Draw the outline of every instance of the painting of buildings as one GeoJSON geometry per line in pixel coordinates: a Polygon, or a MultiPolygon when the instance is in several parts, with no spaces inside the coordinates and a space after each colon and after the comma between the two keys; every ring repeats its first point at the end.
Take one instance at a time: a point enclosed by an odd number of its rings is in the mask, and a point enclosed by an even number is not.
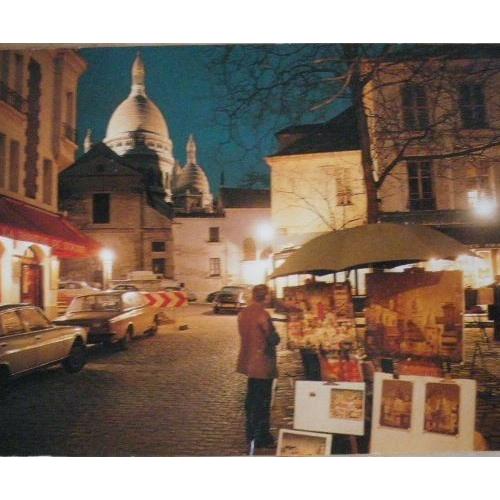
{"type": "Polygon", "coordinates": [[[449,435],[458,435],[460,396],[460,388],[458,385],[449,383],[426,383],[425,404],[425,414],[424,427],[425,431],[449,435]]]}
{"type": "Polygon", "coordinates": [[[383,426],[405,429],[409,429],[411,426],[412,398],[413,384],[407,381],[393,380],[384,380],[382,386],[382,397],[380,417],[380,425],[383,426]]]}
{"type": "Polygon", "coordinates": [[[464,305],[463,300],[462,273],[458,271],[426,272],[419,269],[401,273],[375,273],[367,276],[367,294],[369,298],[369,305],[366,311],[367,330],[366,343],[367,351],[372,355],[412,355],[431,358],[439,357],[456,361],[462,360],[462,338],[464,305]]]}
{"type": "Polygon", "coordinates": [[[351,292],[348,284],[313,283],[302,286],[285,288],[284,305],[288,312],[289,317],[288,330],[288,345],[290,349],[298,348],[321,349],[325,351],[337,349],[341,343],[353,344],[356,338],[355,334],[354,315],[351,292]]]}
{"type": "Polygon", "coordinates": [[[363,420],[363,415],[364,395],[363,391],[356,390],[336,389],[331,389],[330,412],[331,418],[353,420],[360,421],[358,420],[363,420]]]}
{"type": "Polygon", "coordinates": [[[282,456],[309,457],[330,455],[331,442],[332,436],[327,434],[323,434],[291,430],[285,430],[281,429],[280,431],[277,455],[282,456]]]}

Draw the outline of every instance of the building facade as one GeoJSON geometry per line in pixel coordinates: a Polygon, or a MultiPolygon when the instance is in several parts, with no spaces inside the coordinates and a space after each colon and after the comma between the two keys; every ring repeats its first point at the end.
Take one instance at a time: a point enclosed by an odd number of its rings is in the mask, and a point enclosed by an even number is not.
{"type": "MultiPolygon", "coordinates": [[[[452,57],[432,57],[396,63],[392,61],[367,62],[363,67],[364,75],[370,75],[364,93],[364,103],[376,179],[381,184],[378,193],[380,221],[429,224],[466,244],[484,259],[460,259],[456,262],[431,262],[426,266],[435,270],[460,268],[464,273],[466,284],[476,287],[491,283],[499,273],[498,251],[500,244],[499,202],[500,187],[500,56],[497,50],[452,57]]],[[[271,168],[273,223],[284,232],[303,233],[303,237],[290,238],[289,248],[299,245],[319,232],[342,229],[366,221],[366,197],[362,174],[360,143],[353,111],[348,109],[328,123],[290,127],[278,133],[279,151],[266,159],[271,168]],[[347,202],[347,211],[339,216],[338,209],[347,202]],[[314,187],[306,191],[303,184],[310,184],[314,187]],[[327,224],[328,217],[333,211],[333,219],[327,224]],[[345,167],[348,174],[337,173],[345,167]],[[331,168],[329,173],[323,174],[324,168],[331,168]],[[296,164],[303,176],[297,175],[296,164]],[[314,229],[308,236],[308,228],[314,229]]],[[[276,251],[284,257],[283,244],[278,241],[276,251]]]]}
{"type": "Polygon", "coordinates": [[[177,213],[173,227],[175,279],[197,294],[200,299],[226,285],[235,284],[251,285],[265,282],[267,276],[271,271],[272,266],[271,235],[269,231],[271,224],[270,195],[269,190],[257,190],[221,187],[217,207],[212,213],[203,212],[177,213]]]}
{"type": "MultiPolygon", "coordinates": [[[[126,278],[128,273],[137,270],[148,270],[166,277],[173,277],[172,240],[171,222],[172,212],[171,206],[165,202],[163,189],[148,184],[148,173],[123,159],[102,142],[92,147],[71,166],[61,173],[59,179],[61,198],[61,208],[69,213],[73,222],[87,235],[98,242],[113,255],[112,273],[109,278],[119,279],[126,278]]],[[[103,263],[99,257],[95,257],[85,261],[68,261],[63,263],[60,274],[67,279],[82,279],[92,282],[103,283],[103,263]]]]}
{"type": "Polygon", "coordinates": [[[365,98],[375,168],[379,177],[386,176],[379,192],[381,221],[428,224],[463,242],[480,255],[482,260],[464,258],[455,263],[444,261],[427,265],[436,270],[460,268],[464,273],[466,283],[474,287],[483,286],[492,282],[500,272],[498,253],[500,242],[500,51],[491,48],[482,50],[470,49],[470,54],[431,58],[397,64],[388,62],[371,69],[373,73],[365,98]]]}
{"type": "Polygon", "coordinates": [[[30,302],[44,308],[50,316],[56,315],[57,295],[60,259],[84,257],[98,248],[58,213],[58,196],[57,183],[58,173],[73,162],[77,148],[75,131],[77,86],[79,78],[86,68],[86,62],[73,50],[18,50],[10,48],[0,51],[0,297],[2,303],[30,302]]]}

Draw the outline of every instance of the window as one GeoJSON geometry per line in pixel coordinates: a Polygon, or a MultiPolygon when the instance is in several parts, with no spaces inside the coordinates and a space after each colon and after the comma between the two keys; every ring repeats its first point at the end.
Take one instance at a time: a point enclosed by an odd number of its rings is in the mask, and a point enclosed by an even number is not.
{"type": "Polygon", "coordinates": [[[459,87],[459,105],[462,123],[462,126],[466,129],[478,129],[487,127],[484,91],[482,85],[478,84],[464,84],[459,87]]]}
{"type": "Polygon", "coordinates": [[[244,256],[243,260],[247,261],[251,261],[256,260],[256,246],[255,241],[251,238],[246,238],[243,243],[243,252],[244,256]]]}
{"type": "Polygon", "coordinates": [[[422,85],[409,84],[402,87],[402,99],[403,121],[404,125],[407,130],[422,130],[428,127],[429,123],[428,118],[428,114],[427,101],[425,89],[422,85]]]}
{"type": "Polygon", "coordinates": [[[155,252],[164,252],[165,250],[165,242],[163,241],[153,241],[152,244],[152,251],[155,252]]]}
{"type": "Polygon", "coordinates": [[[23,93],[23,67],[24,63],[23,60],[23,56],[19,54],[15,54],[15,76],[14,89],[17,94],[22,95],[23,93]]]}
{"type": "Polygon", "coordinates": [[[344,206],[352,204],[352,192],[350,186],[349,172],[348,169],[342,169],[337,176],[336,181],[336,185],[337,189],[336,193],[338,206],[344,206]]]}
{"type": "Polygon", "coordinates": [[[43,198],[43,202],[47,204],[51,204],[52,202],[53,174],[53,170],[52,161],[45,159],[43,163],[43,192],[42,194],[43,198]]]}
{"type": "Polygon", "coordinates": [[[9,51],[1,51],[0,54],[0,82],[1,82],[6,86],[4,87],[8,87],[9,81],[9,63],[10,55],[9,51]]]}
{"type": "Polygon", "coordinates": [[[4,336],[11,335],[19,333],[24,333],[25,329],[23,324],[20,318],[16,312],[12,311],[13,312],[6,312],[0,316],[0,335],[4,336]]]}
{"type": "Polygon", "coordinates": [[[19,188],[20,164],[20,145],[18,141],[10,141],[10,157],[9,180],[9,189],[13,192],[18,192],[19,188]]]}
{"type": "Polygon", "coordinates": [[[220,258],[210,258],[209,261],[209,272],[210,276],[219,276],[221,275],[220,262],[220,258]]]}
{"type": "Polygon", "coordinates": [[[435,199],[433,189],[431,162],[429,161],[415,161],[408,163],[409,195],[409,206],[410,210],[435,210],[435,199]]]}
{"type": "Polygon", "coordinates": [[[93,223],[110,223],[110,193],[97,193],[93,195],[93,223]]]}
{"type": "Polygon", "coordinates": [[[219,242],[220,240],[219,227],[210,227],[209,230],[209,242],[219,242]]]}
{"type": "Polygon", "coordinates": [[[6,164],[6,139],[5,135],[0,133],[0,188],[6,187],[5,186],[6,164]]]}
{"type": "Polygon", "coordinates": [[[22,309],[20,312],[20,316],[26,327],[30,331],[34,331],[49,328],[51,325],[47,318],[39,311],[35,309],[30,308],[26,309],[22,309]]]}
{"type": "Polygon", "coordinates": [[[156,259],[152,259],[152,271],[154,274],[158,274],[165,275],[166,265],[166,259],[164,258],[154,258],[156,259]]]}

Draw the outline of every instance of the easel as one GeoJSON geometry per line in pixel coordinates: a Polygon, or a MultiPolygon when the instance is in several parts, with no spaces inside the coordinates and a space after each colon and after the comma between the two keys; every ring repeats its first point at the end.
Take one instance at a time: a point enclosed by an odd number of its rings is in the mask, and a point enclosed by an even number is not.
{"type": "Polygon", "coordinates": [[[478,316],[477,321],[481,335],[481,337],[474,341],[474,349],[473,351],[471,365],[469,373],[471,377],[474,374],[476,362],[476,359],[480,358],[481,368],[485,369],[485,362],[483,350],[481,344],[485,343],[489,347],[490,340],[487,333],[485,323],[481,321],[478,316]]]}

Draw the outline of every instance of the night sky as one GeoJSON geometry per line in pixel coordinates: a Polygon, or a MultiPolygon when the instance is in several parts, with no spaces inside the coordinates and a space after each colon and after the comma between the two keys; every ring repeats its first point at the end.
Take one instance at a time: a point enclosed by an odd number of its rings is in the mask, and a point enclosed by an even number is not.
{"type": "MultiPolygon", "coordinates": [[[[212,48],[208,46],[174,46],[150,47],[91,48],[80,50],[88,65],[88,69],[80,79],[78,105],[78,141],[81,146],[87,128],[92,128],[94,143],[104,138],[107,125],[113,111],[129,95],[131,80],[130,74],[132,63],[139,48],[146,66],[146,87],[148,95],[160,109],[165,117],[174,146],[174,156],[184,166],[186,158],[185,146],[190,133],[194,134],[198,147],[198,161],[205,169],[209,177],[213,192],[218,191],[221,170],[224,168],[226,186],[237,186],[244,174],[251,169],[267,174],[268,168],[262,158],[276,150],[276,142],[271,133],[265,144],[257,143],[250,154],[227,140],[229,135],[226,128],[215,123],[215,110],[218,102],[214,92],[216,82],[207,65],[212,48]]],[[[243,122],[247,144],[252,145],[253,130],[243,122]]]]}

